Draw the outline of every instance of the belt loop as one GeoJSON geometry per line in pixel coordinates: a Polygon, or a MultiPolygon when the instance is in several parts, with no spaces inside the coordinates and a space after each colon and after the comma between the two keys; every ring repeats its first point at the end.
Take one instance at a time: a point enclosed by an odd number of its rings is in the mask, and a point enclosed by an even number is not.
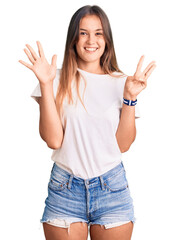
{"type": "Polygon", "coordinates": [[[125,173],[126,171],[122,160],[121,163],[124,170],[125,173]]]}
{"type": "Polygon", "coordinates": [[[103,177],[101,176],[99,176],[101,184],[101,185],[102,190],[106,189],[104,187],[103,177]]]}
{"type": "Polygon", "coordinates": [[[73,176],[73,175],[72,173],[69,179],[68,189],[72,188],[71,187],[73,176]]]}
{"type": "Polygon", "coordinates": [[[55,165],[55,161],[52,166],[51,173],[53,172],[55,165]]]}

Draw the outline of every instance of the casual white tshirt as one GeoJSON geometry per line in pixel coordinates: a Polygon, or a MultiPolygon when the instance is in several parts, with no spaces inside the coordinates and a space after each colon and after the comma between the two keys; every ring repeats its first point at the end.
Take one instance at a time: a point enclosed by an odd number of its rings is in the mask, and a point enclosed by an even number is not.
{"type": "MultiPolygon", "coordinates": [[[[78,177],[85,179],[99,176],[113,168],[121,162],[122,156],[115,136],[118,126],[123,100],[123,93],[126,76],[116,78],[106,74],[102,75],[87,72],[78,68],[78,70],[85,78],[87,84],[84,95],[84,103],[86,111],[77,96],[74,85],[72,85],[72,90],[74,99],[77,100],[77,105],[68,104],[66,100],[64,102],[63,114],[61,116],[61,121],[65,132],[62,146],[58,149],[53,151],[51,158],[61,168],[78,177]]],[[[53,89],[55,100],[59,81],[60,69],[57,69],[56,76],[53,82],[53,89]]],[[[41,97],[40,84],[38,84],[31,95],[37,102],[37,97],[41,97]]],[[[81,77],[80,86],[80,95],[83,99],[83,93],[85,85],[83,80],[81,77]]],[[[139,118],[140,114],[138,104],[135,107],[135,118],[139,118]]],[[[115,72],[114,75],[119,75],[122,73],[115,72]]]]}

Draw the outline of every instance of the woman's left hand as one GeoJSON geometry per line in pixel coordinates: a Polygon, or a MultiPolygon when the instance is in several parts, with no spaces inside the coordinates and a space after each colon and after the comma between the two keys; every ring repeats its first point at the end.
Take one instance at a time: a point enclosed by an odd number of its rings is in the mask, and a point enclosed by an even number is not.
{"type": "Polygon", "coordinates": [[[134,76],[128,76],[125,83],[124,92],[123,97],[129,100],[136,100],[137,96],[142,90],[146,88],[147,84],[147,80],[148,78],[151,74],[155,68],[156,66],[155,61],[153,61],[147,66],[143,72],[141,72],[141,68],[143,63],[144,58],[144,54],[143,56],[142,55],[137,66],[136,72],[135,72],[134,76]]]}

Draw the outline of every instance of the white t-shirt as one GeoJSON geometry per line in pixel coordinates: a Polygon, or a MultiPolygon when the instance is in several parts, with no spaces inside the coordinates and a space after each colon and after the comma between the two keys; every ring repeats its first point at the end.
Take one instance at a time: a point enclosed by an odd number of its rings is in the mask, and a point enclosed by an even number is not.
{"type": "MultiPolygon", "coordinates": [[[[121,162],[122,154],[119,149],[115,134],[117,130],[123,101],[123,93],[126,76],[116,78],[106,74],[102,75],[87,72],[78,68],[78,71],[85,77],[87,84],[84,95],[84,103],[86,110],[84,108],[79,99],[76,105],[70,105],[65,100],[63,111],[61,118],[62,125],[65,131],[62,145],[59,149],[53,150],[51,158],[61,168],[75,175],[84,179],[91,178],[99,176],[113,168],[121,162]]],[[[57,69],[56,76],[53,82],[53,89],[55,100],[59,81],[60,69],[57,69]]],[[[40,86],[39,82],[31,95],[37,102],[37,97],[41,96],[40,86]]],[[[84,86],[84,81],[81,77],[80,88],[80,96],[83,97],[84,86]]],[[[138,104],[135,107],[135,118],[139,118],[140,114],[138,104]]],[[[72,85],[74,99],[78,99],[75,89],[72,85]]],[[[115,71],[115,75],[119,75],[121,74],[115,71]]]]}

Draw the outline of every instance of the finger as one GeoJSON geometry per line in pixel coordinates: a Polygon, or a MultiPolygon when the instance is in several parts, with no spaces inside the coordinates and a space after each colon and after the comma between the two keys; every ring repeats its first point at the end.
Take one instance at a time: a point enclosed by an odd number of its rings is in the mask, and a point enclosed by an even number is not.
{"type": "Polygon", "coordinates": [[[155,61],[152,61],[146,68],[143,72],[143,74],[147,74],[145,73],[150,69],[152,65],[156,63],[155,61]]]}
{"type": "Polygon", "coordinates": [[[139,73],[141,70],[142,64],[143,66],[143,61],[145,57],[143,54],[140,59],[138,65],[137,63],[136,73],[136,75],[138,71],[139,73]]]}
{"type": "Polygon", "coordinates": [[[45,57],[43,49],[41,43],[39,41],[35,41],[37,42],[38,50],[40,57],[43,57],[41,58],[45,57]]]}
{"type": "Polygon", "coordinates": [[[34,64],[34,59],[33,58],[27,49],[24,49],[24,51],[28,57],[30,61],[30,62],[34,64]]]}
{"type": "Polygon", "coordinates": [[[147,71],[146,76],[146,81],[156,67],[156,64],[155,64],[153,65],[152,65],[150,69],[147,71]]]}
{"type": "Polygon", "coordinates": [[[19,62],[31,70],[33,70],[33,65],[31,65],[21,60],[19,60],[19,62]]]}
{"type": "Polygon", "coordinates": [[[27,48],[30,50],[32,57],[33,55],[34,60],[37,60],[39,58],[33,49],[29,44],[26,44],[27,48]]]}
{"type": "Polygon", "coordinates": [[[52,63],[51,64],[56,67],[57,55],[53,55],[52,59],[52,63]]]}
{"type": "Polygon", "coordinates": [[[135,73],[133,77],[134,77],[134,80],[142,82],[146,81],[145,80],[145,76],[139,73],[140,74],[135,73]]]}

